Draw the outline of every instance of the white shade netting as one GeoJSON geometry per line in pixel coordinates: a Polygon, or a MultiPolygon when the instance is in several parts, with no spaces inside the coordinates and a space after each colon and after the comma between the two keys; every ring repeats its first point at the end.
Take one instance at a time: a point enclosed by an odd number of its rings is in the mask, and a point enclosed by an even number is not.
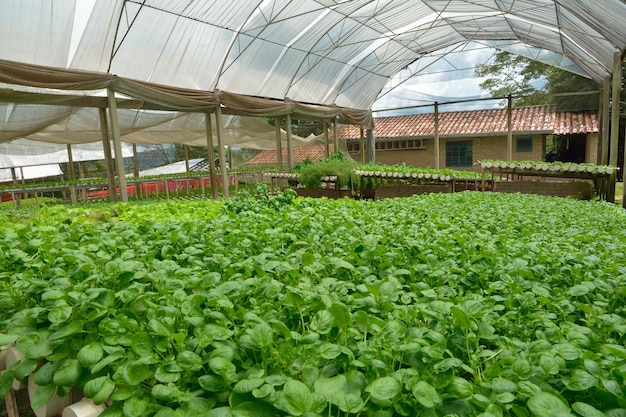
{"type": "MultiPolygon", "coordinates": [[[[366,129],[373,128],[372,104],[407,75],[411,77],[445,62],[446,52],[471,41],[533,55],[534,59],[555,63],[601,82],[612,73],[614,57],[626,49],[626,34],[623,23],[626,7],[623,0],[449,0],[349,0],[235,0],[227,2],[220,0],[52,0],[0,0],[0,143],[26,137],[42,142],[77,144],[102,141],[99,110],[109,107],[106,90],[116,93],[121,140],[130,143],[178,143],[206,146],[205,117],[220,108],[224,115],[223,145],[275,150],[275,132],[265,119],[290,115],[293,119],[354,124],[366,129]]],[[[303,138],[295,138],[293,146],[310,141],[303,138]]]]}

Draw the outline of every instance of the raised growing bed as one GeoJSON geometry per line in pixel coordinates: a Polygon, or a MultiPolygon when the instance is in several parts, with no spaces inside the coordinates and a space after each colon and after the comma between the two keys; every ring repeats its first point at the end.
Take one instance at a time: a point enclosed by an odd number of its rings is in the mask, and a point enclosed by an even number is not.
{"type": "Polygon", "coordinates": [[[615,184],[617,171],[617,167],[589,164],[557,163],[551,163],[532,161],[487,161],[479,161],[482,170],[481,179],[481,187],[484,192],[490,187],[495,191],[508,192],[526,192],[534,194],[575,197],[588,195],[585,184],[592,183],[595,189],[599,199],[613,202],[615,197],[615,184]],[[501,180],[516,182],[515,184],[504,184],[501,180]],[[536,184],[539,182],[546,182],[550,184],[536,184]],[[497,176],[500,180],[496,184],[497,176]]]}

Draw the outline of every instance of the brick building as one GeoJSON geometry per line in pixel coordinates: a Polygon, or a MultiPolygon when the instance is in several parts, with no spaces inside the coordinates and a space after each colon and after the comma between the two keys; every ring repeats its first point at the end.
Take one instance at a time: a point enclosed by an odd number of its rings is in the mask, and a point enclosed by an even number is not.
{"type": "MultiPolygon", "coordinates": [[[[584,160],[572,161],[597,163],[598,133],[598,121],[596,112],[558,112],[555,106],[545,105],[513,108],[512,113],[513,160],[545,160],[546,140],[549,135],[566,136],[569,146],[578,150],[577,155],[584,160]]],[[[506,109],[488,109],[439,113],[439,166],[450,168],[471,168],[476,161],[490,159],[507,160],[507,145],[508,121],[506,109]]],[[[387,164],[397,164],[404,163],[415,166],[435,166],[434,133],[435,122],[433,113],[375,118],[374,134],[376,138],[376,162],[387,164]]],[[[359,129],[355,126],[343,126],[341,130],[341,138],[347,140],[349,153],[360,153],[359,129]]]]}
{"type": "MultiPolygon", "coordinates": [[[[598,135],[598,118],[596,112],[559,112],[553,105],[543,105],[512,108],[512,150],[513,160],[545,160],[547,137],[554,135],[566,138],[566,147],[571,148],[572,162],[597,163],[598,135]]],[[[476,161],[490,159],[507,160],[507,143],[508,127],[507,109],[471,110],[439,113],[439,168],[471,169],[476,161]]],[[[435,126],[434,113],[375,118],[374,134],[376,141],[376,162],[390,165],[405,163],[413,166],[436,167],[434,146],[435,126]]],[[[339,136],[354,159],[361,153],[359,126],[343,125],[339,131],[339,136]]],[[[276,165],[276,151],[264,151],[245,165],[276,165]]],[[[316,160],[324,157],[323,146],[311,147],[311,155],[300,152],[299,156],[316,160]]]]}

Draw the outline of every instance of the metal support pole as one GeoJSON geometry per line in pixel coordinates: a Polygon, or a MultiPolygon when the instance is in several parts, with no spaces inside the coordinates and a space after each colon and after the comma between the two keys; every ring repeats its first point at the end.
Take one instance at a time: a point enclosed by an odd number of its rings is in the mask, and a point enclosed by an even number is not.
{"type": "Polygon", "coordinates": [[[124,166],[122,152],[120,134],[118,117],[117,116],[117,105],[113,89],[108,89],[108,99],[110,119],[115,153],[115,157],[117,169],[117,174],[120,191],[121,202],[128,202],[128,197],[124,166]]]}

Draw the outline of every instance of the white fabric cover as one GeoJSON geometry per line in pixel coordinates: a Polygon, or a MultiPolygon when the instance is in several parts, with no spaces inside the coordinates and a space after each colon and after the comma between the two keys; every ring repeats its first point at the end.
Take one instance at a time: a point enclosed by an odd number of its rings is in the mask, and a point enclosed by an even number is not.
{"type": "Polygon", "coordinates": [[[45,142],[80,143],[100,141],[98,109],[107,107],[106,88],[117,92],[122,140],[127,142],[203,144],[204,115],[221,106],[224,113],[239,117],[230,121],[225,144],[273,150],[271,126],[262,127],[247,118],[283,116],[290,113],[292,118],[356,124],[368,129],[374,125],[370,109],[375,99],[389,90],[389,81],[410,67],[410,76],[428,67],[435,53],[471,41],[514,50],[524,49],[536,59],[546,60],[601,81],[612,72],[614,54],[626,49],[626,2],[617,0],[251,0],[0,0],[0,143],[23,137],[45,142]]]}

